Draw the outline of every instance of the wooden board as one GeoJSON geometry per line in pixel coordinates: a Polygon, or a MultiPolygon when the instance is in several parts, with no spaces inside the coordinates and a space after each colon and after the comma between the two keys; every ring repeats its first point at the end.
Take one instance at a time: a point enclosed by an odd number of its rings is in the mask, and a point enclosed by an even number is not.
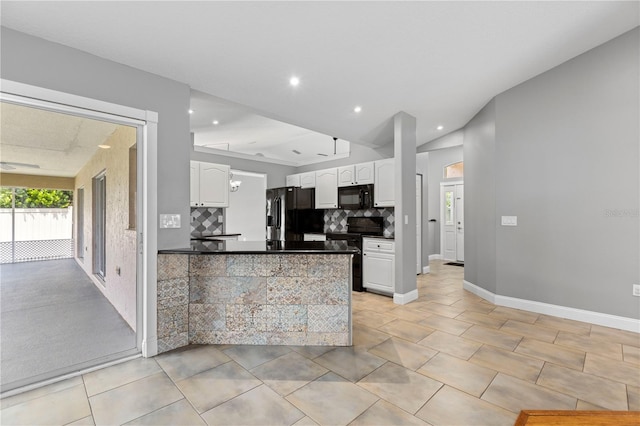
{"type": "Polygon", "coordinates": [[[640,426],[640,411],[563,411],[541,410],[522,410],[516,421],[514,426],[640,426]]]}

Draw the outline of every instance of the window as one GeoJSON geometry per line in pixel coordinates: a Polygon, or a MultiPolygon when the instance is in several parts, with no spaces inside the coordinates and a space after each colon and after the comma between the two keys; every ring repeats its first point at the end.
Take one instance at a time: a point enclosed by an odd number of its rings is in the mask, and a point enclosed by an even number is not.
{"type": "Polygon", "coordinates": [[[464,171],[463,162],[457,162],[444,167],[444,178],[462,178],[464,175],[464,171]]]}
{"type": "Polygon", "coordinates": [[[76,241],[76,248],[77,256],[80,260],[84,258],[84,188],[78,188],[77,191],[76,205],[77,213],[76,241]]]}
{"type": "Polygon", "coordinates": [[[454,220],[453,217],[453,191],[446,191],[445,194],[445,225],[453,225],[454,220]]]}
{"type": "Polygon", "coordinates": [[[93,269],[93,273],[103,280],[106,278],[106,212],[107,208],[106,203],[106,175],[103,171],[102,173],[93,178],[93,269]]]}

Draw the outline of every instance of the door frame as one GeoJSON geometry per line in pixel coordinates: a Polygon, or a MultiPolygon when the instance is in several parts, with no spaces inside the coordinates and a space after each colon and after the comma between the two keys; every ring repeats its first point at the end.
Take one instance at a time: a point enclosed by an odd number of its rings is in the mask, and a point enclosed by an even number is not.
{"type": "Polygon", "coordinates": [[[445,209],[443,201],[446,186],[464,185],[464,180],[457,180],[455,181],[450,181],[440,182],[440,195],[439,199],[440,209],[440,259],[444,259],[444,246],[445,230],[444,225],[445,209]]]}
{"type": "MultiPolygon", "coordinates": [[[[158,112],[139,109],[8,80],[0,78],[0,101],[27,106],[130,126],[136,127],[138,173],[137,186],[138,191],[137,204],[137,304],[136,311],[137,349],[146,357],[155,355],[157,351],[157,195],[157,140],[158,112]]],[[[64,377],[82,374],[83,370],[64,377]]]]}

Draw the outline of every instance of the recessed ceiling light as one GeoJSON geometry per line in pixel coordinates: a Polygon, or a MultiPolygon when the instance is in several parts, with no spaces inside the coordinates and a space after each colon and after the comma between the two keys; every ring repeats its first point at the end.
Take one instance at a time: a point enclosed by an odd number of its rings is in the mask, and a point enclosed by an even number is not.
{"type": "Polygon", "coordinates": [[[356,113],[360,113],[362,110],[361,106],[355,106],[354,108],[354,112],[356,113]]]}
{"type": "Polygon", "coordinates": [[[437,130],[443,130],[444,127],[442,125],[438,125],[440,126],[437,126],[437,130]]]}
{"type": "Polygon", "coordinates": [[[189,114],[193,114],[194,110],[190,109],[188,111],[189,114]]]}
{"type": "Polygon", "coordinates": [[[98,145],[99,148],[104,149],[110,149],[111,147],[110,145],[102,144],[98,145]]]}
{"type": "Polygon", "coordinates": [[[291,86],[293,86],[295,87],[299,85],[300,81],[298,77],[294,76],[292,76],[289,81],[291,86]]]}
{"type": "Polygon", "coordinates": [[[219,121],[217,120],[213,120],[212,124],[214,125],[218,125],[219,123],[219,121]]]}

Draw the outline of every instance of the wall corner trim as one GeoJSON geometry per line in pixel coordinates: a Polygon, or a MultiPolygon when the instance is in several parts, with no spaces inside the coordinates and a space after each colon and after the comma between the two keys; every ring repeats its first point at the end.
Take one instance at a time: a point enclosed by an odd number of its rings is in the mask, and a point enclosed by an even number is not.
{"type": "Polygon", "coordinates": [[[463,288],[496,305],[564,318],[638,333],[640,333],[640,319],[617,316],[598,312],[590,311],[563,306],[505,296],[497,295],[465,280],[463,283],[463,288]]]}
{"type": "Polygon", "coordinates": [[[430,272],[430,266],[424,266],[422,269],[422,273],[425,274],[431,273],[430,272]]]}
{"type": "Polygon", "coordinates": [[[394,293],[393,297],[393,301],[395,304],[404,305],[418,299],[418,291],[419,290],[416,289],[412,290],[407,293],[402,294],[398,293],[394,293]]]}

